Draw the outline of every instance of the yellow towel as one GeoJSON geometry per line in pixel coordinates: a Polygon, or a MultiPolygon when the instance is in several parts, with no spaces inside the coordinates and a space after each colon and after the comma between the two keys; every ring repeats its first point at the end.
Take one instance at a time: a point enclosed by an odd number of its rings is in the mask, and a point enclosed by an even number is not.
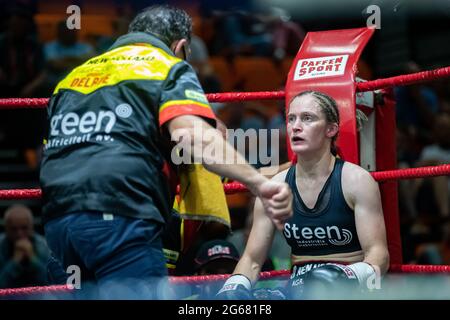
{"type": "Polygon", "coordinates": [[[222,183],[221,178],[205,169],[203,165],[199,164],[190,164],[182,168],[179,173],[180,179],[180,196],[174,201],[174,209],[180,214],[183,219],[190,219],[204,221],[217,221],[231,228],[230,216],[222,183]]]}

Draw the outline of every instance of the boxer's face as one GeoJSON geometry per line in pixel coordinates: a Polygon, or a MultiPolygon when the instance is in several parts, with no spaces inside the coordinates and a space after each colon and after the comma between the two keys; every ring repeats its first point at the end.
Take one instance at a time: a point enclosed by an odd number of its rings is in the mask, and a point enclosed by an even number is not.
{"type": "Polygon", "coordinates": [[[292,151],[298,154],[308,152],[318,151],[324,148],[330,148],[331,138],[328,133],[329,131],[329,127],[324,114],[312,95],[304,95],[293,100],[289,107],[287,129],[290,140],[292,151]]]}

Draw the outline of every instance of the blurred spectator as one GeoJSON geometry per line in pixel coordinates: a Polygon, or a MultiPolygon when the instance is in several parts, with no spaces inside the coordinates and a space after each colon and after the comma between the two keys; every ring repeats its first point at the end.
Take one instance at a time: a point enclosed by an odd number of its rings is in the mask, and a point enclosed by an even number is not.
{"type": "Polygon", "coordinates": [[[229,233],[229,228],[221,223],[213,221],[208,222],[196,220],[187,220],[183,219],[177,214],[172,211],[172,215],[163,233],[163,248],[166,259],[166,264],[169,269],[169,274],[178,276],[191,275],[196,272],[195,265],[193,262],[200,246],[204,243],[216,239],[225,239],[229,233]]]}
{"type": "Polygon", "coordinates": [[[57,24],[57,38],[56,40],[46,44],[44,48],[46,63],[47,61],[48,75],[48,95],[50,95],[58,82],[63,79],[66,74],[74,68],[94,55],[94,49],[89,45],[79,41],[78,38],[78,31],[75,29],[71,29],[67,28],[65,19],[57,24]]]}
{"type": "Polygon", "coordinates": [[[434,165],[450,163],[450,114],[441,113],[436,115],[433,127],[434,143],[425,147],[422,151],[420,158],[420,162],[424,165],[434,165]]]}
{"type": "MultiPolygon", "coordinates": [[[[268,126],[268,130],[278,130],[279,136],[278,146],[270,146],[271,152],[279,152],[279,162],[282,163],[289,161],[288,157],[287,146],[287,142],[286,119],[286,109],[283,101],[279,101],[277,104],[277,113],[269,119],[268,126]]],[[[285,88],[281,88],[282,91],[285,88]]]]}
{"type": "Polygon", "coordinates": [[[208,50],[205,44],[201,38],[193,34],[190,45],[191,51],[188,60],[196,72],[198,76],[203,88],[206,93],[216,93],[221,91],[221,86],[220,81],[214,71],[209,61],[209,55],[208,50]]]}
{"type": "MultiPolygon", "coordinates": [[[[416,132],[413,127],[402,125],[398,125],[396,132],[397,154],[397,165],[399,169],[404,169],[414,167],[420,155],[421,147],[417,140],[415,133],[416,132]]],[[[401,222],[407,229],[409,228],[405,225],[411,225],[418,215],[413,195],[411,194],[411,190],[413,190],[416,182],[410,179],[403,179],[398,182],[399,202],[399,210],[401,222]]]]}
{"type": "MultiPolygon", "coordinates": [[[[14,9],[7,18],[6,22],[7,28],[5,32],[0,35],[0,97],[31,97],[40,96],[40,90],[45,80],[44,63],[44,57],[42,47],[36,40],[32,31],[33,19],[32,15],[27,11],[14,9]]],[[[0,119],[0,147],[13,149],[18,149],[22,151],[26,148],[34,148],[41,143],[44,129],[44,124],[46,112],[42,109],[36,109],[32,110],[3,110],[0,119]]],[[[18,152],[18,158],[10,161],[14,162],[23,162],[22,152],[18,152]]]]}
{"type": "Polygon", "coordinates": [[[44,80],[44,59],[42,47],[35,39],[32,32],[33,17],[28,11],[18,10],[13,10],[7,20],[7,28],[4,34],[0,35],[0,97],[30,97],[35,96],[37,90],[44,80]]]}
{"type": "Polygon", "coordinates": [[[238,55],[270,56],[272,44],[272,36],[268,30],[266,24],[260,20],[260,16],[253,14],[248,11],[231,9],[227,11],[213,11],[215,33],[212,48],[213,54],[217,54],[226,56],[231,59],[238,55]]]}
{"type": "Polygon", "coordinates": [[[119,37],[127,33],[128,31],[128,26],[130,22],[128,19],[122,18],[117,18],[119,19],[113,21],[112,23],[112,27],[113,33],[111,36],[106,36],[100,37],[97,42],[96,49],[97,54],[101,54],[107,51],[119,37]]]}
{"type": "MultiPolygon", "coordinates": [[[[441,227],[450,221],[450,178],[446,176],[441,176],[424,179],[424,178],[400,181],[399,188],[399,196],[400,212],[402,220],[402,237],[404,241],[404,250],[406,257],[419,256],[414,252],[419,244],[423,250],[423,244],[438,241],[441,233],[441,227]]],[[[417,162],[412,165],[414,167],[429,166],[450,163],[450,141],[448,138],[450,135],[450,115],[441,113],[436,116],[432,132],[432,136],[434,143],[424,147],[417,162]]],[[[406,168],[410,166],[404,162],[399,164],[399,168],[406,168]]]]}
{"type": "Polygon", "coordinates": [[[270,133],[264,134],[263,130],[267,130],[267,123],[268,119],[267,112],[264,112],[264,106],[254,102],[248,102],[244,104],[243,115],[241,120],[240,127],[249,138],[245,138],[245,146],[244,150],[240,150],[241,147],[237,144],[238,149],[245,157],[248,162],[256,168],[260,168],[264,165],[270,165],[270,164],[262,162],[262,156],[269,157],[271,152],[270,145],[270,133]],[[264,150],[264,144],[267,143],[267,150],[264,150]]]}
{"type": "MultiPolygon", "coordinates": [[[[449,219],[450,213],[450,179],[447,175],[428,179],[416,179],[416,187],[414,191],[418,193],[418,210],[424,212],[431,211],[437,214],[440,219],[449,219]],[[426,187],[427,191],[422,190],[426,187]]],[[[434,143],[427,146],[423,149],[416,167],[425,166],[430,166],[450,163],[450,114],[438,114],[435,118],[433,132],[434,143]]]]}
{"type": "MultiPolygon", "coordinates": [[[[431,130],[434,125],[434,120],[440,108],[438,96],[432,88],[421,84],[408,86],[395,87],[397,122],[397,148],[398,168],[404,168],[415,167],[420,165],[419,159],[423,146],[432,142],[431,130]]],[[[426,188],[422,188],[423,183],[423,179],[418,179],[414,180],[404,180],[399,182],[399,198],[400,214],[405,232],[403,237],[412,237],[418,241],[422,241],[431,235],[427,223],[423,219],[424,217],[429,220],[426,214],[421,214],[422,209],[428,211],[433,210],[432,203],[426,203],[430,200],[428,182],[425,185],[426,188]],[[421,215],[420,220],[416,220],[421,215]],[[421,202],[424,206],[420,205],[421,202]]],[[[420,71],[420,67],[414,62],[410,62],[405,65],[404,73],[412,73],[420,71]]]]}
{"type": "MultiPolygon", "coordinates": [[[[438,81],[433,81],[431,84],[436,93],[437,94],[440,106],[440,112],[450,114],[450,79],[442,79],[438,81]]],[[[439,69],[439,66],[435,67],[439,69]]]]}
{"type": "MultiPolygon", "coordinates": [[[[223,240],[212,240],[207,242],[206,242],[201,246],[197,252],[193,263],[194,265],[195,275],[231,274],[239,260],[240,256],[236,248],[230,242],[223,240]]],[[[197,286],[195,292],[197,299],[214,299],[215,295],[222,286],[222,281],[211,281],[197,286]]]]}
{"type": "MultiPolygon", "coordinates": [[[[8,19],[12,12],[17,10],[29,12],[33,17],[37,12],[38,0],[0,0],[0,34],[6,30],[7,26],[5,23],[8,19]]],[[[36,30],[36,26],[34,22],[33,22],[31,27],[34,34],[36,30]]]]}
{"type": "Polygon", "coordinates": [[[222,113],[223,117],[222,119],[228,129],[236,129],[241,128],[241,124],[244,114],[245,103],[243,102],[233,102],[227,104],[222,113]]]}
{"type": "MultiPolygon", "coordinates": [[[[435,92],[429,87],[421,84],[407,86],[395,87],[397,121],[398,125],[411,126],[418,130],[418,138],[422,140],[425,145],[430,140],[427,131],[433,127],[434,116],[439,110],[439,101],[435,92]]],[[[420,67],[415,62],[408,62],[403,73],[413,73],[421,71],[420,67]]]]}
{"type": "Polygon", "coordinates": [[[252,11],[252,5],[250,0],[237,0],[221,1],[199,0],[199,11],[204,25],[210,26],[208,33],[212,29],[213,33],[208,46],[213,55],[225,55],[232,59],[237,54],[240,52],[244,36],[243,31],[243,21],[242,17],[244,13],[252,11]]]}
{"type": "Polygon", "coordinates": [[[221,274],[228,274],[232,273],[240,257],[240,255],[232,243],[225,240],[212,240],[204,243],[198,250],[194,260],[194,267],[196,275],[221,274]]]}
{"type": "Polygon", "coordinates": [[[397,127],[396,135],[397,151],[397,158],[398,162],[401,167],[411,167],[415,165],[419,158],[423,147],[418,140],[417,135],[417,130],[413,127],[400,124],[397,127]]]}
{"type": "Polygon", "coordinates": [[[426,244],[419,246],[416,251],[417,260],[416,261],[417,264],[445,265],[450,265],[450,224],[447,224],[445,228],[442,241],[440,243],[426,244]]]}
{"type": "Polygon", "coordinates": [[[289,14],[283,9],[276,7],[271,7],[266,18],[266,22],[272,34],[272,40],[273,50],[272,57],[277,61],[281,61],[286,57],[294,57],[297,53],[306,35],[306,33],[300,25],[290,20],[291,18],[289,14]]]}
{"type": "Polygon", "coordinates": [[[47,262],[50,256],[49,250],[43,237],[33,232],[33,218],[31,210],[27,207],[22,205],[14,205],[7,209],[4,216],[5,226],[5,234],[0,237],[0,288],[7,288],[33,286],[43,285],[47,284],[47,262]]]}

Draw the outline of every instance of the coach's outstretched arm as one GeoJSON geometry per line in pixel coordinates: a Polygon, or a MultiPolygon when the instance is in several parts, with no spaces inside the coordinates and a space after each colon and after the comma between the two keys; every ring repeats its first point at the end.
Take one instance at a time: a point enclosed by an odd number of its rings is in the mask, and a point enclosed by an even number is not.
{"type": "Polygon", "coordinates": [[[266,214],[273,222],[278,229],[282,230],[284,221],[292,216],[292,194],[288,185],[284,182],[273,181],[268,179],[247,163],[243,157],[227,142],[219,132],[200,117],[189,115],[182,115],[171,120],[168,125],[169,132],[173,141],[180,143],[185,138],[189,147],[182,150],[189,152],[196,162],[201,163],[209,170],[221,176],[225,176],[243,183],[250,189],[252,193],[259,197],[263,210],[266,214]],[[203,152],[206,148],[224,152],[203,152]],[[197,132],[202,132],[202,134],[194,134],[197,132]],[[228,160],[233,158],[233,162],[228,160]]]}

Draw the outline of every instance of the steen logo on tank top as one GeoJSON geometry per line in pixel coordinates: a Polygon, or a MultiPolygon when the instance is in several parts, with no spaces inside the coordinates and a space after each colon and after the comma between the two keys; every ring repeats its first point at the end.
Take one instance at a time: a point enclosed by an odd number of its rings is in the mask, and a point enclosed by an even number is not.
{"type": "Polygon", "coordinates": [[[346,229],[333,225],[329,226],[315,227],[311,227],[305,226],[300,228],[295,224],[285,223],[284,228],[284,234],[287,239],[295,239],[299,247],[316,247],[332,245],[339,246],[343,246],[350,243],[353,237],[352,232],[346,229]]]}

